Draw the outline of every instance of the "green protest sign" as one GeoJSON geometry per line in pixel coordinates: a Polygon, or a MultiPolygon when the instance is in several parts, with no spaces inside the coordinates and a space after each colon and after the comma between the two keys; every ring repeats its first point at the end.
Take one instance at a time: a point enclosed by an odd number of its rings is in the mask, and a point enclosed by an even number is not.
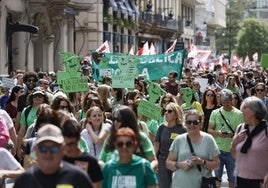
{"type": "Polygon", "coordinates": [[[148,101],[144,100],[140,100],[138,107],[138,113],[142,114],[149,118],[153,119],[158,120],[161,113],[161,109],[160,107],[155,105],[156,104],[153,104],[148,101]]]}
{"type": "Polygon", "coordinates": [[[186,88],[181,88],[184,100],[185,100],[186,106],[186,107],[190,107],[192,102],[192,98],[195,92],[194,90],[188,87],[186,88]]]}
{"type": "Polygon", "coordinates": [[[112,75],[118,75],[122,73],[128,74],[132,73],[135,74],[135,69],[130,73],[130,69],[125,70],[120,68],[119,62],[126,64],[131,64],[133,68],[136,62],[138,70],[137,75],[142,74],[146,80],[160,80],[163,76],[167,76],[170,70],[174,70],[178,72],[178,79],[180,79],[182,71],[185,54],[184,50],[179,50],[181,51],[177,51],[170,53],[159,54],[153,55],[146,55],[140,56],[120,54],[105,53],[101,56],[101,60],[97,64],[93,62],[93,66],[94,72],[93,78],[98,80],[101,79],[100,72],[111,72],[112,75]]]}
{"type": "Polygon", "coordinates": [[[132,76],[128,76],[125,74],[121,74],[123,75],[112,75],[112,87],[115,88],[134,88],[134,77],[132,76]]]}
{"type": "Polygon", "coordinates": [[[79,72],[80,66],[80,61],[82,57],[75,55],[69,52],[61,52],[59,53],[63,58],[63,62],[62,62],[65,66],[66,67],[66,71],[59,71],[57,75],[57,82],[62,85],[62,88],[65,93],[76,92],[83,91],[87,91],[88,89],[88,84],[87,86],[88,80],[86,77],[82,77],[81,73],[79,72]]]}
{"type": "Polygon", "coordinates": [[[260,66],[266,68],[268,67],[268,54],[262,54],[261,58],[261,62],[260,66]]]}
{"type": "Polygon", "coordinates": [[[155,104],[158,98],[163,95],[166,94],[166,91],[161,88],[158,84],[148,80],[146,81],[149,86],[148,89],[149,97],[150,95],[149,101],[151,104],[155,104]]]}

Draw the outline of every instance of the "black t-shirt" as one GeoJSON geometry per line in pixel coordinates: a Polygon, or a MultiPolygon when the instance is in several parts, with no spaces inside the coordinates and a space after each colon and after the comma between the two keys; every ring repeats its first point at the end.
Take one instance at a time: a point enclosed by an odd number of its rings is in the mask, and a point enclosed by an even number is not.
{"type": "Polygon", "coordinates": [[[210,116],[213,110],[217,109],[218,108],[220,107],[218,106],[213,106],[215,107],[211,109],[203,108],[204,116],[204,121],[202,129],[202,131],[207,132],[208,130],[208,128],[210,116]]]}
{"type": "Polygon", "coordinates": [[[165,86],[165,90],[175,96],[177,96],[178,92],[178,83],[174,84],[176,85],[171,85],[168,81],[165,86]]]}
{"type": "Polygon", "coordinates": [[[29,169],[15,180],[14,188],[56,188],[57,186],[64,185],[67,187],[80,188],[93,188],[93,186],[91,180],[87,174],[78,168],[73,165],[66,162],[63,162],[61,167],[59,171],[54,174],[49,175],[42,173],[38,166],[35,166],[29,169]]]}
{"type": "Polygon", "coordinates": [[[76,166],[77,166],[86,172],[87,172],[91,179],[93,183],[101,181],[103,179],[103,175],[100,167],[96,158],[95,158],[86,152],[83,152],[80,156],[75,158],[71,158],[66,156],[63,158],[63,160],[75,165],[76,166]]]}
{"type": "Polygon", "coordinates": [[[155,141],[159,142],[159,157],[161,157],[166,158],[169,152],[169,150],[170,146],[176,137],[181,134],[186,133],[186,127],[185,127],[182,125],[176,125],[172,127],[167,127],[166,125],[162,124],[158,129],[155,139],[155,141]],[[162,126],[164,127],[161,127],[162,126]]]}

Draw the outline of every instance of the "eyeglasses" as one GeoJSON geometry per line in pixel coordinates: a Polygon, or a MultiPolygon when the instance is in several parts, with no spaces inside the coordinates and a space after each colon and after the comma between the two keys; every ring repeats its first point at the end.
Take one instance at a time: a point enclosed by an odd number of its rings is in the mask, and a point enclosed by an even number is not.
{"type": "Polygon", "coordinates": [[[35,82],[35,79],[27,79],[27,82],[35,82]]]}
{"type": "Polygon", "coordinates": [[[41,98],[45,95],[40,94],[37,94],[33,95],[33,98],[41,98]]]}
{"type": "Polygon", "coordinates": [[[197,125],[201,122],[198,120],[192,120],[194,121],[190,120],[186,120],[186,124],[188,125],[195,124],[193,125],[197,125]]]}
{"type": "Polygon", "coordinates": [[[167,109],[169,110],[163,109],[163,112],[166,113],[166,112],[170,114],[171,113],[174,111],[170,109],[167,109]]]}
{"type": "Polygon", "coordinates": [[[121,119],[117,117],[112,117],[112,121],[115,122],[113,121],[121,122],[121,119]]]}
{"type": "Polygon", "coordinates": [[[59,152],[60,150],[60,146],[49,146],[51,147],[39,145],[38,148],[39,152],[44,154],[48,152],[52,153],[50,154],[55,154],[59,152]]]}
{"type": "Polygon", "coordinates": [[[128,148],[134,145],[134,142],[132,141],[122,142],[120,141],[116,143],[116,146],[119,148],[123,148],[124,145],[128,148]]]}
{"type": "Polygon", "coordinates": [[[62,106],[64,105],[60,106],[59,105],[59,109],[68,109],[68,106],[62,106]]]}
{"type": "Polygon", "coordinates": [[[263,92],[265,90],[263,89],[256,89],[257,92],[263,92]]]}
{"type": "Polygon", "coordinates": [[[164,105],[165,104],[168,104],[172,101],[170,100],[163,100],[164,105]]]}
{"type": "Polygon", "coordinates": [[[214,94],[206,94],[206,97],[214,97],[214,94]]]}

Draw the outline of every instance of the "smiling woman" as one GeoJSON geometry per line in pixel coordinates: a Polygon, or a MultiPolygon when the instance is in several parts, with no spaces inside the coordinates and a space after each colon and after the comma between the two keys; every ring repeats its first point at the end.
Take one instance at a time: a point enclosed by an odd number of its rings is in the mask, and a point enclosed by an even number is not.
{"type": "Polygon", "coordinates": [[[166,162],[167,168],[173,171],[172,182],[171,187],[175,188],[196,187],[200,187],[201,183],[201,177],[205,177],[207,178],[212,177],[211,170],[218,168],[219,163],[219,159],[218,155],[220,153],[215,141],[212,136],[207,133],[201,131],[202,125],[202,117],[197,110],[189,110],[185,117],[185,122],[187,130],[187,133],[181,135],[176,138],[171,145],[169,154],[166,162]],[[192,144],[193,150],[192,152],[188,143],[187,139],[188,137],[192,144]]]}

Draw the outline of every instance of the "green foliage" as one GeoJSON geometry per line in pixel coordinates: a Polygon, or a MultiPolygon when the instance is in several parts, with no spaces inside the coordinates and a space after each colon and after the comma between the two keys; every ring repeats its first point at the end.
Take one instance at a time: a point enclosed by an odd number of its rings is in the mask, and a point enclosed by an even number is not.
{"type": "Polygon", "coordinates": [[[229,2],[226,7],[226,28],[219,30],[215,33],[216,39],[217,52],[226,53],[230,56],[231,52],[236,48],[238,42],[237,39],[237,35],[240,29],[240,24],[243,20],[245,16],[245,10],[248,10],[251,4],[251,0],[229,0],[229,2]]]}
{"type": "Polygon", "coordinates": [[[267,25],[253,18],[248,18],[246,19],[245,19],[241,26],[241,30],[239,32],[237,36],[238,41],[237,52],[240,57],[244,57],[249,56],[250,60],[252,60],[252,55],[256,52],[258,52],[259,56],[261,56],[261,54],[266,52],[267,54],[268,48],[268,37],[267,39],[268,32],[267,25]]]}

